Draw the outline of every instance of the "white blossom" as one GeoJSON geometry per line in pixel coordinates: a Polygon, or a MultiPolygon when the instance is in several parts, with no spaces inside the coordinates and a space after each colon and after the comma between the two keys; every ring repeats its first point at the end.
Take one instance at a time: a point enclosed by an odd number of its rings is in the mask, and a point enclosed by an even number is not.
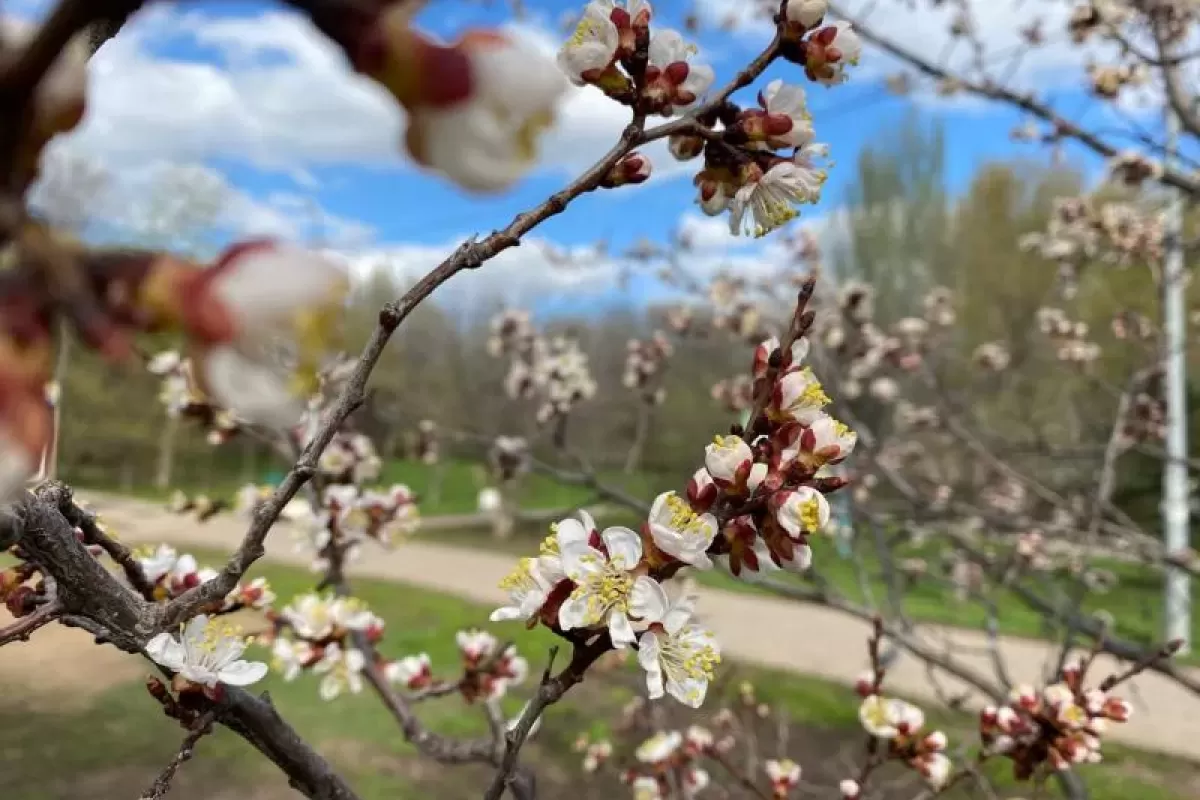
{"type": "Polygon", "coordinates": [[[801,539],[805,536],[819,532],[828,522],[831,514],[830,506],[823,494],[808,486],[802,486],[792,490],[786,490],[777,494],[772,498],[776,519],[784,530],[794,539],[801,539]]]}
{"type": "Polygon", "coordinates": [[[197,358],[197,375],[205,392],[219,404],[248,421],[282,429],[292,427],[301,419],[329,344],[333,322],[349,287],[345,271],[330,258],[289,245],[255,243],[231,248],[212,269],[217,272],[200,303],[215,303],[228,318],[228,329],[205,330],[197,334],[214,340],[204,344],[197,358]],[[279,341],[296,344],[295,364],[285,367],[272,350],[279,341]]]}
{"type": "Polygon", "coordinates": [[[745,234],[761,237],[800,216],[796,206],[817,201],[826,178],[825,171],[791,161],[782,161],[771,167],[756,180],[749,181],[738,189],[730,204],[730,231],[734,236],[745,234]]]}
{"type": "Polygon", "coordinates": [[[647,685],[650,699],[662,698],[664,690],[686,705],[696,709],[702,704],[716,664],[720,663],[720,650],[713,634],[691,622],[694,606],[694,598],[684,597],[672,604],[660,623],[653,624],[639,638],[638,661],[647,674],[647,685]]]}
{"type": "Polygon", "coordinates": [[[285,637],[275,638],[272,648],[272,667],[281,674],[284,680],[289,682],[295,679],[312,660],[315,652],[311,644],[302,640],[295,640],[285,637]]]}
{"type": "Polygon", "coordinates": [[[569,40],[563,45],[558,54],[558,65],[574,85],[581,86],[596,78],[613,63],[620,43],[620,33],[611,18],[611,10],[599,3],[589,3],[569,40]]]}
{"type": "Polygon", "coordinates": [[[610,527],[600,535],[607,552],[603,552],[585,543],[570,543],[562,547],[561,557],[566,575],[576,584],[576,588],[559,609],[559,624],[563,630],[606,626],[614,645],[620,649],[636,640],[632,622],[651,623],[661,619],[668,605],[664,590],[658,582],[644,575],[635,576],[631,572],[641,560],[642,544],[639,536],[628,528],[610,527]]]}
{"type": "Polygon", "coordinates": [[[920,708],[901,700],[887,698],[873,694],[864,699],[860,707],[859,714],[860,721],[866,731],[874,737],[882,739],[892,739],[902,735],[907,736],[914,734],[924,725],[924,715],[920,708]]]}
{"type": "Polygon", "coordinates": [[[688,503],[674,492],[666,492],[656,497],[648,516],[648,525],[653,542],[660,550],[677,559],[700,569],[710,569],[713,563],[706,552],[711,545],[719,530],[718,520],[712,514],[697,514],[688,503]]]}
{"type": "Polygon", "coordinates": [[[146,654],[157,663],[176,673],[191,682],[211,689],[220,684],[235,686],[246,686],[261,680],[269,670],[265,663],[240,660],[248,644],[240,630],[216,618],[210,620],[206,615],[198,615],[183,626],[178,639],[170,633],[161,633],[152,638],[145,646],[146,654]]]}
{"type": "Polygon", "coordinates": [[[409,125],[406,136],[409,152],[417,162],[438,171],[465,188],[481,191],[497,191],[509,187],[531,169],[537,158],[537,139],[553,122],[557,104],[569,85],[562,73],[531,47],[498,34],[491,33],[465,37],[457,49],[469,59],[471,92],[464,100],[445,107],[420,106],[409,109],[409,125]]]}
{"type": "Polygon", "coordinates": [[[335,699],[345,690],[353,694],[361,693],[363,686],[362,671],[367,663],[364,654],[356,648],[344,649],[336,643],[325,646],[322,658],[313,666],[314,672],[324,676],[319,687],[320,698],[327,701],[335,699]]]}

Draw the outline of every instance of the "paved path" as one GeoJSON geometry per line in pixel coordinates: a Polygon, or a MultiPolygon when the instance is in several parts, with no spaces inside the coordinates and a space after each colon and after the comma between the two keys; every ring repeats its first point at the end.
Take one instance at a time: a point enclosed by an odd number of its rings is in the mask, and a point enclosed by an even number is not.
{"type": "MultiPolygon", "coordinates": [[[[725,654],[740,661],[822,677],[849,685],[866,665],[865,646],[870,626],[845,614],[815,605],[700,587],[698,612],[720,640],[725,654]]],[[[487,605],[496,605],[506,598],[497,583],[512,569],[514,558],[489,551],[411,541],[392,551],[377,550],[351,567],[352,574],[404,583],[449,593],[487,605]]],[[[1136,691],[1126,693],[1137,709],[1129,723],[1112,726],[1111,738],[1149,749],[1200,760],[1200,699],[1166,677],[1146,673],[1133,681],[1136,691]]],[[[168,542],[177,545],[232,550],[240,540],[246,526],[234,518],[219,517],[201,526],[143,502],[106,496],[92,498],[94,507],[127,543],[168,542]]],[[[1054,649],[1049,643],[1006,637],[1000,646],[1013,681],[1036,683],[1054,649]]],[[[989,677],[994,674],[984,635],[970,631],[923,626],[921,630],[937,641],[951,641],[957,657],[989,677]]],[[[923,663],[901,656],[890,670],[888,684],[896,693],[917,700],[938,700],[923,663]]],[[[268,558],[283,563],[306,564],[305,557],[292,551],[292,538],[282,529],[268,539],[268,558]]],[[[968,689],[948,676],[938,678],[945,692],[955,694],[968,689]]],[[[1102,675],[1119,669],[1116,662],[1102,657],[1097,668],[1102,675]]]]}

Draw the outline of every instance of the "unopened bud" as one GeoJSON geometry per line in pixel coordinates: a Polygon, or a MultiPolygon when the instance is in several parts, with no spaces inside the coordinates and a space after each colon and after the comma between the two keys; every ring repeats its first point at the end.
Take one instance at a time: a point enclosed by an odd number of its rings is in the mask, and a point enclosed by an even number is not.
{"type": "Polygon", "coordinates": [[[674,135],[668,138],[668,149],[672,156],[679,161],[686,161],[697,157],[704,151],[704,141],[701,137],[686,135],[674,135]]]}
{"type": "Polygon", "coordinates": [[[945,750],[948,744],[946,735],[940,731],[933,731],[924,737],[922,744],[925,750],[929,751],[938,752],[945,750]]]}
{"type": "Polygon", "coordinates": [[[839,789],[843,800],[858,800],[861,794],[861,788],[857,781],[848,779],[840,782],[839,789]]]}
{"type": "Polygon", "coordinates": [[[605,188],[614,188],[629,184],[639,184],[644,182],[651,176],[651,163],[648,157],[638,152],[634,151],[622,158],[609,172],[600,185],[605,188]]]}

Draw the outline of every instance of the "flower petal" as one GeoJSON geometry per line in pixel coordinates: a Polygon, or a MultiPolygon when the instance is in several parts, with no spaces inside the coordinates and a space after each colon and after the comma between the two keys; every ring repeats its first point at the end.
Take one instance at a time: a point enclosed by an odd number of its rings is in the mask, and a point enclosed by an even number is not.
{"type": "Polygon", "coordinates": [[[208,349],[199,359],[205,390],[218,404],[231,410],[248,421],[281,429],[293,426],[300,418],[304,410],[304,403],[291,392],[286,379],[281,371],[247,357],[231,345],[208,349]]]}
{"type": "Polygon", "coordinates": [[[145,646],[145,652],[155,662],[174,671],[178,671],[184,663],[184,651],[182,645],[169,633],[160,633],[151,639],[145,646]]]}
{"type": "Polygon", "coordinates": [[[241,660],[233,662],[219,671],[217,676],[221,682],[231,686],[246,686],[262,680],[268,672],[268,667],[266,663],[241,660]]]}
{"type": "Polygon", "coordinates": [[[609,616],[608,625],[610,636],[615,647],[622,649],[627,645],[636,641],[636,635],[629,619],[623,611],[613,609],[609,616]]]}
{"type": "Polygon", "coordinates": [[[641,537],[629,528],[620,526],[608,527],[600,536],[609,552],[609,562],[615,566],[628,570],[633,569],[641,559],[642,553],[641,537]]]}
{"type": "Polygon", "coordinates": [[[650,623],[660,621],[666,613],[669,606],[669,599],[661,584],[646,576],[639,576],[635,580],[630,593],[629,604],[629,615],[644,623],[650,623]]]}

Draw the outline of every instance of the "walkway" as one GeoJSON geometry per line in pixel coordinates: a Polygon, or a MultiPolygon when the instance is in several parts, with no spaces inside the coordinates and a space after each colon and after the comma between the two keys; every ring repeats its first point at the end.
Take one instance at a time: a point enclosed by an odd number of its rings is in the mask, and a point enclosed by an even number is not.
{"type": "MultiPolygon", "coordinates": [[[[730,658],[766,667],[782,669],[850,684],[866,666],[866,645],[870,625],[841,613],[815,605],[700,587],[698,610],[730,658]]],[[[377,550],[351,567],[351,574],[399,582],[452,594],[492,607],[506,598],[498,583],[514,566],[514,557],[487,551],[411,541],[392,551],[377,550]]],[[[1137,710],[1128,724],[1112,726],[1110,738],[1141,747],[1200,761],[1200,699],[1168,679],[1155,674],[1144,674],[1133,681],[1136,691],[1125,691],[1137,710]]],[[[202,526],[138,500],[95,496],[92,505],[128,544],[165,542],[178,546],[211,548],[232,551],[240,541],[245,527],[239,520],[223,515],[202,526]]],[[[1055,649],[1049,643],[1005,637],[1000,646],[1013,680],[1035,683],[1055,649]]],[[[994,675],[985,636],[971,631],[925,626],[920,629],[936,641],[950,641],[963,662],[987,675],[994,675]]],[[[902,655],[891,668],[887,685],[898,694],[917,700],[938,701],[923,663],[902,655]]],[[[288,530],[278,530],[268,540],[267,557],[276,562],[308,566],[305,556],[294,552],[288,530]]],[[[938,678],[944,692],[951,695],[970,690],[948,677],[938,678]]],[[[1101,658],[1096,670],[1105,675],[1120,669],[1114,660],[1101,658]]]]}

